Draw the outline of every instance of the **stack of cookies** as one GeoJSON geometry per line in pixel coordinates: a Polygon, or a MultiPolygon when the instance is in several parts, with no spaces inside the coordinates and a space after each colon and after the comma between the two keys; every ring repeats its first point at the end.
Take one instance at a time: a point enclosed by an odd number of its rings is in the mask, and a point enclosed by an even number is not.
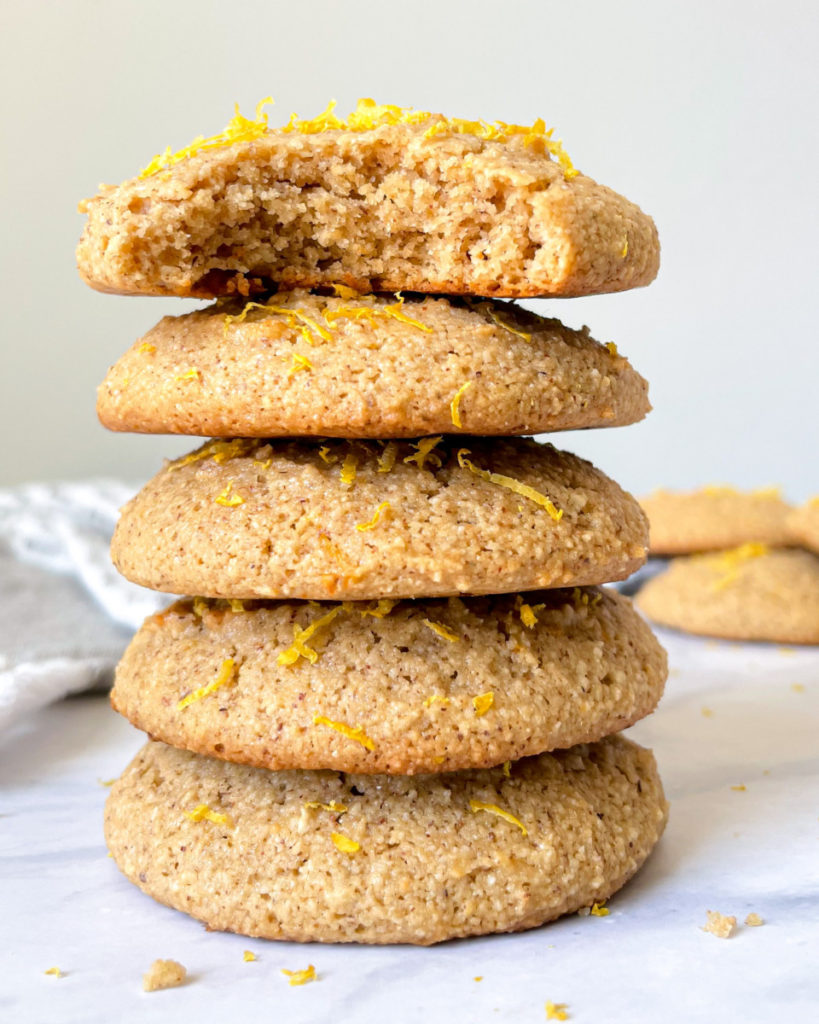
{"type": "Polygon", "coordinates": [[[642,611],[656,622],[689,632],[728,639],[808,644],[819,644],[819,500],[815,499],[796,509],[786,503],[775,486],[745,493],[728,486],[711,486],[692,492],[657,491],[640,502],[650,521],[651,555],[673,558],[667,570],[651,579],[640,591],[637,601],[642,611]]]}
{"type": "Polygon", "coordinates": [[[431,943],[452,937],[523,929],[604,900],[639,868],[662,833],[667,809],[652,755],[616,733],[653,710],[665,685],[665,654],[625,597],[596,585],[627,577],[647,557],[647,523],[635,500],[589,463],[521,435],[632,423],[647,413],[646,384],[612,345],[492,298],[589,294],[647,284],[657,272],[658,248],[654,224],[635,205],[577,172],[541,121],[530,127],[462,121],[365,102],[344,122],[331,112],[272,131],[260,109],[254,121],[237,115],[222,134],[157,158],[141,175],[86,202],[89,220],[78,251],[81,274],[94,287],[112,292],[210,297],[214,305],[163,320],[111,369],[100,391],[100,417],[110,429],[212,436],[212,440],[167,467],[125,507],[113,541],[114,562],[129,579],[161,591],[193,594],[145,622],[118,667],[113,706],[153,737],[113,787],[106,811],[106,836],[114,858],[127,877],[157,899],[223,930],[294,940],[431,943]]]}

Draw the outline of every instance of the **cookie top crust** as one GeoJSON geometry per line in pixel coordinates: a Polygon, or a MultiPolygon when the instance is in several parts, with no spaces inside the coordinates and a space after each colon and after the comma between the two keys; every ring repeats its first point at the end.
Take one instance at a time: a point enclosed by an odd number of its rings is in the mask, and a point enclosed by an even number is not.
{"type": "Polygon", "coordinates": [[[498,597],[339,604],[186,600],[147,620],[118,665],[112,705],[155,739],[204,754],[270,769],[304,768],[394,774],[428,773],[489,766],[552,749],[593,741],[629,726],[655,708],[667,673],[665,653],[628,599],[610,590],[591,588],[498,597]]]}
{"type": "Polygon", "coordinates": [[[792,510],[787,519],[787,526],[791,534],[792,542],[808,548],[815,553],[819,553],[819,495],[809,500],[804,504],[792,510]]]}
{"type": "Polygon", "coordinates": [[[555,144],[543,129],[511,127],[464,130],[469,123],[423,113],[421,120],[371,117],[365,130],[352,130],[325,119],[315,130],[269,129],[265,118],[216,137],[215,144],[186,147],[171,164],[151,163],[145,176],[103,188],[80,207],[89,216],[76,253],[80,275],[94,288],[117,293],[214,297],[235,292],[246,296],[274,289],[345,284],[364,292],[407,290],[497,297],[572,296],[617,291],[650,283],[659,268],[659,242],[653,221],[631,202],[551,155],[555,144]]]}
{"type": "Polygon", "coordinates": [[[791,507],[782,499],[779,488],[771,487],[745,493],[729,486],[716,485],[689,492],[657,491],[639,500],[650,522],[650,549],[652,554],[661,555],[689,554],[730,548],[749,542],[758,542],[773,546],[789,545],[792,541],[786,520],[791,507]]]}
{"type": "Polygon", "coordinates": [[[156,590],[228,598],[369,599],[493,593],[593,584],[626,577],[645,561],[648,525],[636,501],[587,461],[530,440],[436,437],[407,442],[233,440],[212,442],[167,466],[124,507],[112,541],[112,558],[125,577],[156,590]]]}
{"type": "Polygon", "coordinates": [[[451,433],[516,435],[627,424],[641,419],[650,409],[645,381],[611,343],[600,345],[584,329],[577,331],[508,303],[461,301],[425,296],[361,295],[339,287],[340,295],[317,295],[303,290],[278,294],[259,301],[224,299],[203,310],[161,320],[110,369],[98,393],[98,413],[103,424],[112,430],[222,437],[325,436],[376,438],[451,433]]]}
{"type": "Polygon", "coordinates": [[[728,551],[674,559],[666,572],[653,578],[639,591],[635,600],[639,609],[655,622],[688,632],[731,639],[801,644],[819,644],[819,557],[809,552],[795,549],[769,549],[765,544],[749,543],[728,551]]]}
{"type": "Polygon", "coordinates": [[[664,829],[667,807],[652,754],[617,735],[595,744],[524,760],[503,769],[421,776],[351,775],[341,772],[267,772],[148,743],[112,787],[105,811],[105,839],[118,866],[130,880],[158,900],[204,921],[209,928],[274,939],[301,941],[429,944],[457,937],[530,928],[608,897],[640,867],[664,829]]]}

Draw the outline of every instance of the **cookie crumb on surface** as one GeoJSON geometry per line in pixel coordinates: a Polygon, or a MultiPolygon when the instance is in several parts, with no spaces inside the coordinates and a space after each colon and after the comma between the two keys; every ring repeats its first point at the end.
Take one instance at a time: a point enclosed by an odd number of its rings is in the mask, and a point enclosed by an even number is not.
{"type": "Polygon", "coordinates": [[[554,1003],[548,1000],[545,1007],[547,1020],[555,1020],[564,1021],[570,1018],[567,1012],[568,1004],[562,1003],[554,1003]]]}
{"type": "Polygon", "coordinates": [[[707,923],[701,929],[720,938],[729,938],[735,933],[736,927],[736,916],[727,916],[715,911],[707,910],[707,923]]]}
{"type": "Polygon", "coordinates": [[[143,990],[149,992],[179,986],[185,983],[187,976],[186,968],[177,961],[157,959],[143,976],[143,990]]]}
{"type": "Polygon", "coordinates": [[[737,785],[732,785],[731,788],[734,791],[739,791],[743,792],[747,790],[746,784],[739,784],[737,785]]]}
{"type": "Polygon", "coordinates": [[[746,926],[756,927],[764,924],[765,923],[763,918],[755,912],[751,912],[746,917],[744,922],[746,926]]]}

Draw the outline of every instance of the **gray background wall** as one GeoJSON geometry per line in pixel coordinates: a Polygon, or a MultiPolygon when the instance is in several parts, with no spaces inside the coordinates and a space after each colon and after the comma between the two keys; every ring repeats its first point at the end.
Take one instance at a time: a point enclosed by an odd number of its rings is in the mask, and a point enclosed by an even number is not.
{"type": "Polygon", "coordinates": [[[725,481],[748,487],[780,482],[795,500],[819,489],[817,467],[817,176],[819,140],[816,130],[818,20],[814,2],[657,2],[453,2],[292,2],[157,0],[4,3],[2,7],[2,185],[4,221],[0,250],[2,333],[0,484],[101,475],[145,478],[191,441],[106,434],[94,419],[94,390],[109,363],[162,315],[194,307],[189,301],[103,296],[83,286],[74,272],[73,248],[83,224],[75,205],[102,181],[115,182],[135,174],[155,152],[222,129],[237,100],[246,114],[268,93],[277,98],[271,123],[284,123],[292,110],[311,117],[335,97],[345,113],[360,96],[467,117],[528,122],[541,115],[556,128],[577,166],[634,199],[656,218],[664,248],[661,275],[652,287],[620,295],[536,303],[532,307],[615,342],[649,380],[655,411],[644,423],[627,429],[560,436],[559,443],[588,456],[631,490],[725,481]]]}

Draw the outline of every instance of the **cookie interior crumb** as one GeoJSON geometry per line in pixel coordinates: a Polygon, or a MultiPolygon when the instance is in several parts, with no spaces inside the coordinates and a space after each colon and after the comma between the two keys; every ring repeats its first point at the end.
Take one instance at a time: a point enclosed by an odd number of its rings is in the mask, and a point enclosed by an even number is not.
{"type": "Polygon", "coordinates": [[[763,918],[758,914],[754,912],[750,912],[746,917],[744,922],[746,926],[750,926],[755,927],[763,925],[765,923],[763,918]]]}
{"type": "Polygon", "coordinates": [[[170,959],[157,959],[143,977],[143,989],[148,992],[179,986],[185,983],[187,976],[186,968],[178,962],[170,959]]]}
{"type": "Polygon", "coordinates": [[[712,934],[720,938],[728,938],[732,936],[736,929],[736,916],[724,916],[719,912],[707,910],[707,923],[703,926],[703,930],[712,934]]]}

